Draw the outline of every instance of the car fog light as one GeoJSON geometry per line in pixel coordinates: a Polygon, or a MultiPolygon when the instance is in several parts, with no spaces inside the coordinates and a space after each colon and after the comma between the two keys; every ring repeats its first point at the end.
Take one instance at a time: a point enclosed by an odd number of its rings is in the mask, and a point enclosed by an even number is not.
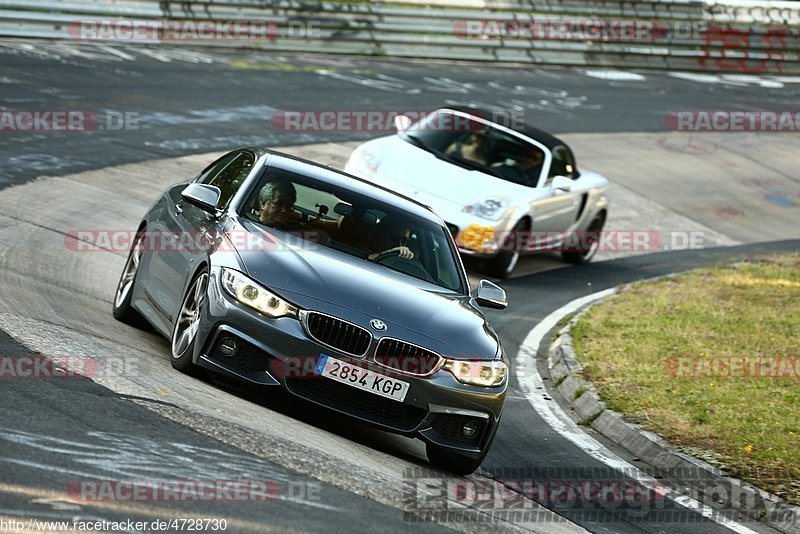
{"type": "Polygon", "coordinates": [[[218,346],[219,351],[223,356],[230,357],[234,355],[238,352],[238,345],[235,339],[227,337],[222,339],[218,346]]]}
{"type": "Polygon", "coordinates": [[[478,433],[479,427],[478,423],[474,421],[469,421],[464,423],[462,427],[462,433],[464,437],[468,439],[472,439],[478,433]]]}

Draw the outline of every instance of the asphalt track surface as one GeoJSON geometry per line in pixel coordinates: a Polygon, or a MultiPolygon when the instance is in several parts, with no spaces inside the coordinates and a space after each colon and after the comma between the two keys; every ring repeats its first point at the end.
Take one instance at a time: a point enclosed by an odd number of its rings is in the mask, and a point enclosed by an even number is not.
{"type": "Polygon", "coordinates": [[[453,62],[411,62],[202,49],[13,41],[0,41],[0,105],[7,109],[77,109],[97,112],[138,113],[138,129],[121,131],[3,133],[0,137],[0,186],[20,182],[38,175],[57,175],[121,163],[221,150],[252,144],[278,146],[376,137],[375,132],[289,132],[274,128],[269,119],[275,110],[429,110],[450,103],[472,104],[512,111],[526,121],[551,132],[664,132],[664,115],[679,110],[795,109],[800,91],[796,78],[745,76],[691,76],[594,70],[522,67],[504,68],[453,62]]]}
{"type": "MultiPolygon", "coordinates": [[[[150,332],[131,329],[113,321],[108,310],[123,255],[68,255],[62,232],[82,222],[95,228],[125,227],[114,222],[139,216],[159,189],[148,187],[155,180],[121,174],[78,187],[56,179],[49,195],[47,186],[6,202],[2,215],[2,324],[27,346],[0,336],[0,354],[20,356],[34,350],[47,354],[89,353],[108,358],[122,357],[133,373],[95,383],[79,380],[5,381],[0,389],[2,426],[0,513],[2,517],[141,519],[196,516],[228,518],[239,532],[286,528],[300,530],[383,528],[388,531],[444,528],[436,523],[408,522],[400,509],[409,503],[397,497],[410,469],[425,467],[420,446],[288,403],[284,397],[221,381],[199,381],[170,370],[167,343],[150,332]],[[65,487],[80,478],[113,479],[269,479],[281,486],[280,498],[272,503],[94,504],[67,502],[65,487]],[[317,498],[294,497],[300,487],[319,489],[317,498]]],[[[760,80],[705,83],[648,73],[643,81],[602,80],[577,70],[498,69],[324,57],[266,57],[244,52],[153,52],[156,58],[122,46],[114,51],[19,43],[0,43],[2,106],[15,109],[104,109],[139,112],[139,129],[115,132],[53,133],[4,133],[0,137],[1,185],[23,184],[35,178],[255,143],[284,145],[374,137],[374,133],[286,132],[271,130],[268,116],[276,109],[432,109],[450,100],[482,102],[529,98],[536,88],[542,109],[530,111],[543,128],[558,132],[658,131],[668,110],[757,107],[767,93],[777,107],[791,108],[795,89],[764,87],[760,80]]],[[[530,274],[504,282],[512,303],[506,312],[488,314],[512,356],[534,323],[572,299],[614,285],[772,250],[798,250],[798,241],[725,248],[652,254],[530,274]]],[[[548,427],[514,385],[497,439],[479,475],[501,480],[533,468],[608,478],[608,470],[548,427]]],[[[601,504],[541,504],[592,532],[719,532],[727,530],[669,502],[657,511],[621,510],[601,504]]],[[[511,521],[498,525],[452,524],[458,531],[522,527],[544,532],[577,528],[544,515],[544,522],[511,521]]]]}

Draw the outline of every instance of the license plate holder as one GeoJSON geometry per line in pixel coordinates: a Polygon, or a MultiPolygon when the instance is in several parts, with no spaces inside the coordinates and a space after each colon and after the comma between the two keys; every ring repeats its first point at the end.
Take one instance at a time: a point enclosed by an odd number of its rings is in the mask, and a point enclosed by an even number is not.
{"type": "Polygon", "coordinates": [[[403,402],[409,390],[410,383],[387,376],[352,364],[321,353],[314,372],[319,376],[329,379],[354,387],[363,391],[399,402],[403,402]]]}

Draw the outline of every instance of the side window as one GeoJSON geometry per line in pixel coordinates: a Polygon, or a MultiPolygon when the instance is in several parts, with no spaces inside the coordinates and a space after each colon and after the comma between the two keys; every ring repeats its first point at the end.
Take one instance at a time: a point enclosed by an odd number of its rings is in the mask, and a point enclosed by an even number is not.
{"type": "Polygon", "coordinates": [[[565,146],[557,146],[552,151],[552,157],[551,164],[546,185],[549,185],[554,177],[559,175],[569,177],[574,179],[578,177],[577,171],[572,154],[565,146]]]}
{"type": "Polygon", "coordinates": [[[238,153],[230,153],[223,156],[213,162],[204,169],[193,181],[197,183],[201,183],[208,184],[212,178],[222,171],[226,165],[238,155],[238,153]]]}
{"type": "Polygon", "coordinates": [[[297,194],[297,199],[294,208],[301,212],[301,216],[317,216],[320,212],[322,207],[323,216],[322,220],[339,220],[342,216],[334,211],[335,206],[339,201],[335,196],[330,193],[316,189],[300,184],[294,184],[297,194]]]}
{"type": "Polygon", "coordinates": [[[205,173],[198,178],[199,182],[217,186],[221,191],[220,206],[225,206],[236,192],[250,172],[255,160],[253,155],[247,152],[240,152],[232,155],[231,157],[220,160],[220,164],[214,166],[209,172],[205,173]]]}

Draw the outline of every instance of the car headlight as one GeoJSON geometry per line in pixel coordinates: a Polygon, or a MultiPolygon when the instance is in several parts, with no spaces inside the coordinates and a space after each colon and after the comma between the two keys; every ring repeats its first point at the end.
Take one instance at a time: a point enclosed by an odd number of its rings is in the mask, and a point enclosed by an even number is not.
{"type": "Polygon", "coordinates": [[[471,361],[455,360],[448,359],[443,368],[452,373],[459,382],[472,385],[492,387],[500,386],[505,382],[507,373],[508,367],[504,362],[498,360],[488,361],[475,360],[471,361]]]}
{"type": "Polygon", "coordinates": [[[466,213],[476,215],[482,218],[494,221],[501,219],[505,212],[505,208],[508,206],[509,202],[507,199],[499,198],[492,198],[469,204],[461,210],[466,213]]]}
{"type": "Polygon", "coordinates": [[[252,308],[270,317],[275,318],[287,316],[298,318],[298,308],[268,290],[240,272],[229,269],[223,268],[221,279],[222,286],[229,294],[239,302],[252,308]]]}

